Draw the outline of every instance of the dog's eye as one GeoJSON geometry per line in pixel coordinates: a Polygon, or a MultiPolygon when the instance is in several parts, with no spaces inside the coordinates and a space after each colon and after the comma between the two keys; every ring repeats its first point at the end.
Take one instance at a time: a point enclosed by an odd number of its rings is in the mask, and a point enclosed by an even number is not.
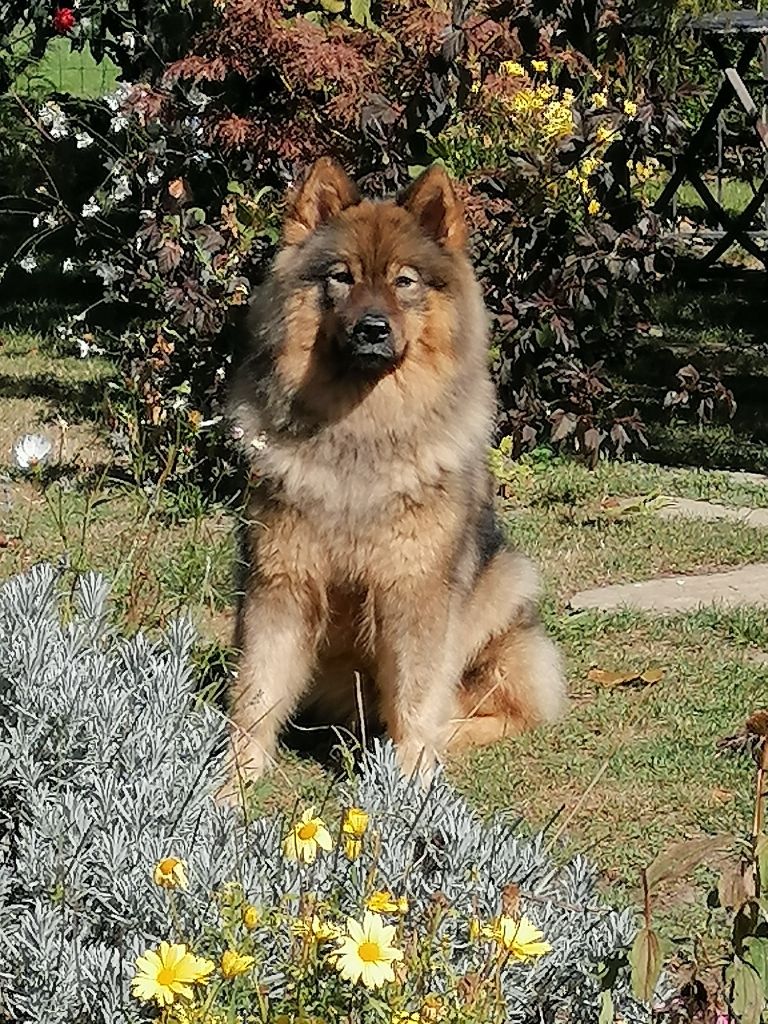
{"type": "Polygon", "coordinates": [[[354,283],[354,279],[348,268],[344,267],[340,267],[330,270],[327,276],[327,280],[332,283],[340,285],[351,285],[354,283]]]}
{"type": "Polygon", "coordinates": [[[404,289],[418,284],[419,280],[418,274],[414,271],[407,270],[409,271],[402,271],[395,279],[395,287],[404,289]]]}

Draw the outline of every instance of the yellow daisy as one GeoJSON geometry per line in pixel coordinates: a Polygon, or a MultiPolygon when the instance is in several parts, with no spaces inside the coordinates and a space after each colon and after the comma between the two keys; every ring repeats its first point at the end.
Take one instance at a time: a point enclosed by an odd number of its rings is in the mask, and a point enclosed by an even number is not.
{"type": "Polygon", "coordinates": [[[250,904],[246,904],[242,909],[241,914],[244,927],[249,930],[253,930],[257,925],[259,921],[260,915],[258,908],[250,904]]]}
{"type": "Polygon", "coordinates": [[[222,954],[220,967],[222,975],[225,979],[231,979],[245,973],[252,967],[255,962],[255,958],[249,955],[241,954],[232,949],[227,949],[222,954]]]}
{"type": "Polygon", "coordinates": [[[183,944],[173,944],[163,941],[157,950],[148,950],[136,960],[137,971],[132,981],[132,993],[137,999],[148,1002],[154,1000],[162,1007],[173,1004],[177,996],[190,999],[194,995],[190,985],[205,982],[215,966],[213,962],[196,956],[183,944]]]}
{"type": "Polygon", "coordinates": [[[350,918],[347,923],[347,934],[339,939],[339,947],[335,956],[337,969],[343,979],[356,983],[360,981],[366,988],[377,988],[395,979],[392,963],[403,958],[403,952],[391,945],[395,932],[395,927],[385,925],[380,915],[366,911],[362,924],[350,918]]]}
{"type": "Polygon", "coordinates": [[[174,857],[167,857],[157,863],[153,872],[153,879],[156,884],[164,888],[173,889],[179,888],[186,889],[188,885],[186,874],[186,865],[184,861],[174,857]]]}
{"type": "Polygon", "coordinates": [[[623,108],[624,113],[628,116],[633,117],[637,114],[638,109],[637,104],[633,101],[628,99],[624,101],[623,108]]]}
{"type": "Polygon", "coordinates": [[[308,808],[297,823],[283,840],[282,849],[284,857],[289,860],[297,860],[304,863],[314,863],[319,848],[328,851],[332,849],[332,840],[329,832],[322,819],[318,817],[314,817],[313,808],[308,808]]]}
{"type": "Polygon", "coordinates": [[[396,898],[388,891],[377,891],[372,894],[366,902],[367,909],[376,913],[394,913],[407,914],[409,906],[407,898],[403,897],[396,898]]]}
{"type": "Polygon", "coordinates": [[[601,209],[601,204],[597,200],[591,199],[588,205],[587,209],[589,214],[594,216],[600,213],[601,209]]]}
{"type": "Polygon", "coordinates": [[[545,73],[548,69],[548,65],[547,61],[543,60],[532,60],[532,66],[535,71],[541,73],[545,73]]]}
{"type": "Polygon", "coordinates": [[[502,916],[495,922],[494,939],[508,951],[515,960],[525,961],[535,959],[551,951],[552,947],[543,934],[529,919],[524,916],[518,919],[506,916],[502,916]]]}

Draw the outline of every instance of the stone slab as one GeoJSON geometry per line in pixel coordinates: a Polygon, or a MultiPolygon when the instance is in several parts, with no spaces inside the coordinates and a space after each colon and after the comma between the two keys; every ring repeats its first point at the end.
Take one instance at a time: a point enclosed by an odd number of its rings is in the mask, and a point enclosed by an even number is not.
{"type": "Polygon", "coordinates": [[[747,605],[768,607],[768,563],[757,563],[724,572],[652,579],[640,582],[611,585],[579,592],[570,600],[570,607],[574,612],[589,609],[612,611],[624,608],[661,614],[693,611],[703,606],[718,605],[725,608],[747,605]]]}
{"type": "Polygon", "coordinates": [[[664,519],[685,518],[691,518],[703,521],[726,521],[735,522],[754,527],[768,527],[768,508],[733,507],[707,501],[682,498],[671,498],[662,506],[655,510],[655,514],[664,519]]]}

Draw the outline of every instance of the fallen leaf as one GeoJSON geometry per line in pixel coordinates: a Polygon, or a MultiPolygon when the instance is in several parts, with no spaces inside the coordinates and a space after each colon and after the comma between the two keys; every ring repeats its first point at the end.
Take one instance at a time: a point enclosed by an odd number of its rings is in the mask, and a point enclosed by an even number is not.
{"type": "Polygon", "coordinates": [[[634,686],[639,687],[656,684],[665,676],[665,670],[660,668],[649,668],[640,673],[634,672],[612,672],[597,668],[591,668],[587,675],[589,680],[604,688],[611,689],[626,686],[634,686]]]}
{"type": "Polygon", "coordinates": [[[649,685],[652,685],[657,683],[663,679],[665,675],[665,670],[660,668],[649,668],[642,673],[639,677],[641,681],[649,685]]]}
{"type": "Polygon", "coordinates": [[[647,870],[646,877],[649,889],[662,882],[687,876],[697,867],[702,864],[722,863],[724,856],[732,851],[734,843],[734,836],[728,833],[697,837],[672,844],[658,855],[647,870]]]}

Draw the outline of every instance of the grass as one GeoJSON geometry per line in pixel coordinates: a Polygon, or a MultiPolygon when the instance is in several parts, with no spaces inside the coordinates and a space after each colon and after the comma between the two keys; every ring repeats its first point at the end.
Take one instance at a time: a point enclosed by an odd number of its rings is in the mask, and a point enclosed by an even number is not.
{"type": "MultiPolygon", "coordinates": [[[[749,762],[717,753],[717,740],[738,730],[749,713],[761,705],[768,680],[768,667],[758,654],[768,651],[768,615],[761,611],[703,611],[670,619],[634,613],[570,615],[567,601],[576,590],[598,584],[768,560],[768,532],[733,523],[698,523],[657,519],[647,510],[614,516],[602,504],[604,497],[660,494],[707,499],[735,505],[768,506],[768,485],[727,474],[626,463],[601,465],[594,473],[572,463],[545,459],[513,470],[503,513],[510,538],[540,561],[546,580],[545,618],[566,653],[572,700],[569,716],[558,725],[458,758],[448,768],[456,784],[483,813],[522,814],[531,829],[545,827],[552,841],[595,858],[613,901],[635,903],[641,869],[673,841],[711,831],[742,830],[748,826],[752,771],[749,762]],[[634,672],[657,666],[666,673],[659,684],[643,689],[599,689],[586,675],[594,667],[634,672]]],[[[202,635],[197,657],[203,685],[218,686],[227,673],[234,601],[233,576],[235,510],[209,506],[195,493],[151,495],[118,482],[111,473],[107,450],[88,422],[113,370],[107,362],[59,354],[35,334],[0,334],[1,457],[5,460],[15,434],[40,428],[61,448],[63,466],[46,484],[16,475],[6,462],[6,483],[0,483],[0,579],[43,559],[106,572],[113,581],[114,620],[123,628],[155,630],[183,608],[189,610],[202,635]],[[72,420],[65,429],[55,420],[63,405],[72,420]]],[[[333,780],[316,762],[286,752],[274,774],[260,783],[253,799],[260,808],[291,807],[298,801],[324,802],[333,780]]],[[[657,910],[668,937],[703,928],[706,871],[665,888],[657,910]]]]}

